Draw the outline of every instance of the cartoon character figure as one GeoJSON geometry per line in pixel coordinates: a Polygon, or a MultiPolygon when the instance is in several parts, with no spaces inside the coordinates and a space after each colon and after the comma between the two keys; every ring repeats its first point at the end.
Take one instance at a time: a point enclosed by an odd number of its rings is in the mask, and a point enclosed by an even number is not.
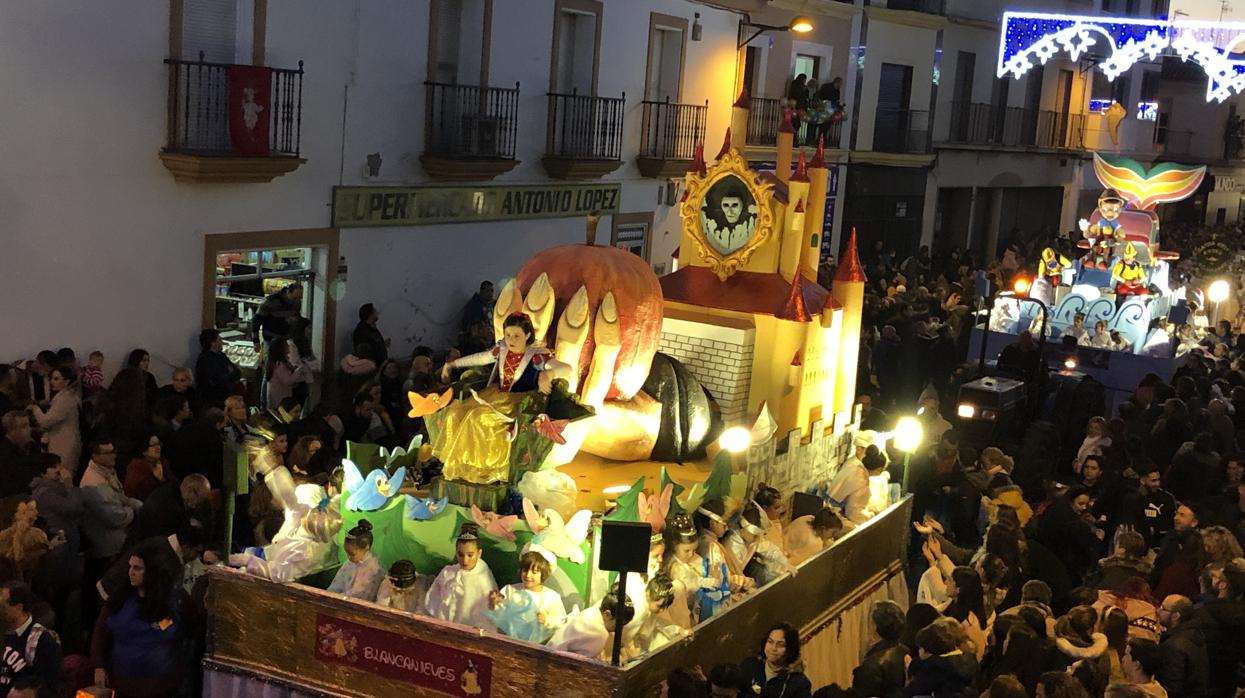
{"type": "Polygon", "coordinates": [[[560,513],[552,508],[538,511],[532,502],[525,498],[523,502],[524,515],[530,529],[536,534],[531,541],[531,546],[535,549],[548,551],[557,557],[567,559],[577,564],[581,564],[586,560],[581,546],[587,537],[592,519],[592,510],[581,510],[572,515],[569,521],[564,520],[560,513]]]}
{"type": "Polygon", "coordinates": [[[1113,189],[1106,189],[1098,199],[1098,209],[1100,220],[1092,224],[1086,219],[1080,219],[1079,226],[1082,232],[1091,244],[1088,266],[1104,270],[1108,269],[1108,263],[1119,235],[1120,223],[1118,219],[1125,205],[1123,197],[1113,189]]]}
{"type": "Polygon", "coordinates": [[[1137,251],[1133,243],[1129,242],[1124,247],[1122,259],[1116,263],[1112,271],[1113,278],[1117,281],[1116,290],[1117,296],[1142,295],[1148,295],[1148,290],[1145,285],[1146,277],[1145,268],[1136,259],[1137,251]]]}
{"type": "Polygon", "coordinates": [[[464,694],[469,695],[480,695],[483,689],[478,682],[478,671],[473,662],[468,659],[468,668],[462,672],[460,687],[464,694]]]}
{"type": "Polygon", "coordinates": [[[478,524],[483,531],[496,538],[513,542],[517,539],[512,531],[518,520],[518,515],[508,515],[504,516],[491,512],[482,511],[474,502],[471,507],[473,521],[478,524]]]}
{"type": "Polygon", "coordinates": [[[1038,274],[1040,278],[1046,278],[1052,287],[1061,285],[1062,279],[1062,273],[1065,268],[1071,265],[1071,261],[1057,252],[1052,248],[1048,247],[1043,250],[1041,254],[1041,261],[1038,267],[1038,274]]]}
{"type": "Polygon", "coordinates": [[[448,496],[437,500],[433,498],[420,498],[410,495],[405,495],[406,509],[406,515],[409,519],[418,521],[431,520],[446,510],[448,503],[448,496]]]}
{"type": "Polygon", "coordinates": [[[345,490],[351,494],[346,502],[346,508],[351,511],[374,511],[384,508],[394,498],[405,479],[405,467],[399,467],[391,477],[386,475],[385,471],[379,468],[370,472],[367,477],[363,478],[357,466],[350,459],[343,459],[344,476],[343,483],[345,490]]]}
{"type": "Polygon", "coordinates": [[[264,107],[255,101],[256,93],[256,89],[252,87],[246,87],[242,89],[244,100],[242,106],[244,127],[249,131],[253,131],[258,124],[260,112],[264,111],[264,107]]]}

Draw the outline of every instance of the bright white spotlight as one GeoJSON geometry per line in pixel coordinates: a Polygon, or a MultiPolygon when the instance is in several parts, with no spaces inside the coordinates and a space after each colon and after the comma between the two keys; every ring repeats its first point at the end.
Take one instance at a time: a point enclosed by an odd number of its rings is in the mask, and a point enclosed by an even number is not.
{"type": "Polygon", "coordinates": [[[740,453],[748,449],[752,442],[751,434],[749,430],[740,426],[736,426],[727,429],[720,435],[718,443],[721,448],[732,453],[740,453]]]}
{"type": "Polygon", "coordinates": [[[1221,279],[1215,281],[1210,284],[1207,290],[1207,296],[1210,301],[1216,303],[1220,303],[1228,299],[1230,292],[1230,284],[1225,280],[1221,279]]]}
{"type": "Polygon", "coordinates": [[[914,417],[904,417],[899,420],[893,435],[895,447],[901,451],[908,453],[915,451],[920,446],[923,435],[923,429],[921,423],[914,417]]]}

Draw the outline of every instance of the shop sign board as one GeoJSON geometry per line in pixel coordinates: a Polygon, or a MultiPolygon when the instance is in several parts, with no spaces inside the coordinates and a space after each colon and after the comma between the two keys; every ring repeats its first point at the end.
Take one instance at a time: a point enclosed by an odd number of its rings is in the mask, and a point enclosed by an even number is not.
{"type": "Polygon", "coordinates": [[[1238,179],[1231,176],[1219,175],[1215,175],[1213,192],[1245,193],[1245,179],[1238,179]]]}
{"type": "Polygon", "coordinates": [[[318,612],[316,619],[315,657],[319,661],[342,665],[379,676],[432,690],[444,695],[470,697],[491,695],[492,660],[485,655],[440,645],[359,624],[318,612]]]}
{"type": "Polygon", "coordinates": [[[566,184],[426,187],[362,186],[340,186],[333,189],[332,226],[340,228],[431,225],[436,224],[587,216],[594,211],[604,214],[618,212],[620,204],[621,185],[617,183],[592,183],[588,184],[566,184]]]}

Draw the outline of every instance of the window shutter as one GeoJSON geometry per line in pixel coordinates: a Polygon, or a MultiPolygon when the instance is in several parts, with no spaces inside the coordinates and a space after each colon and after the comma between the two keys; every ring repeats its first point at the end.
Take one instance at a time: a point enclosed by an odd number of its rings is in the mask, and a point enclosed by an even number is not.
{"type": "Polygon", "coordinates": [[[197,60],[200,52],[204,52],[204,60],[209,62],[234,63],[236,55],[237,15],[237,0],[183,0],[183,29],[182,44],[183,60],[197,60]]]}

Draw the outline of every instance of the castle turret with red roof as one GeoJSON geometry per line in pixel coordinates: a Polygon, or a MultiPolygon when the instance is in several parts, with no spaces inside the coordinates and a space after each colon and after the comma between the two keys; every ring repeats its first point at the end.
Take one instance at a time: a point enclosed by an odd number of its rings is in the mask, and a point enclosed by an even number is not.
{"type": "MultiPolygon", "coordinates": [[[[858,257],[856,231],[853,227],[838,265],[830,295],[844,308],[841,314],[843,324],[840,340],[843,347],[859,347],[864,290],[866,279],[863,268],[858,257]]],[[[858,351],[844,351],[840,356],[842,370],[835,385],[834,410],[836,414],[852,411],[855,401],[855,383],[858,361],[858,351]]]]}

